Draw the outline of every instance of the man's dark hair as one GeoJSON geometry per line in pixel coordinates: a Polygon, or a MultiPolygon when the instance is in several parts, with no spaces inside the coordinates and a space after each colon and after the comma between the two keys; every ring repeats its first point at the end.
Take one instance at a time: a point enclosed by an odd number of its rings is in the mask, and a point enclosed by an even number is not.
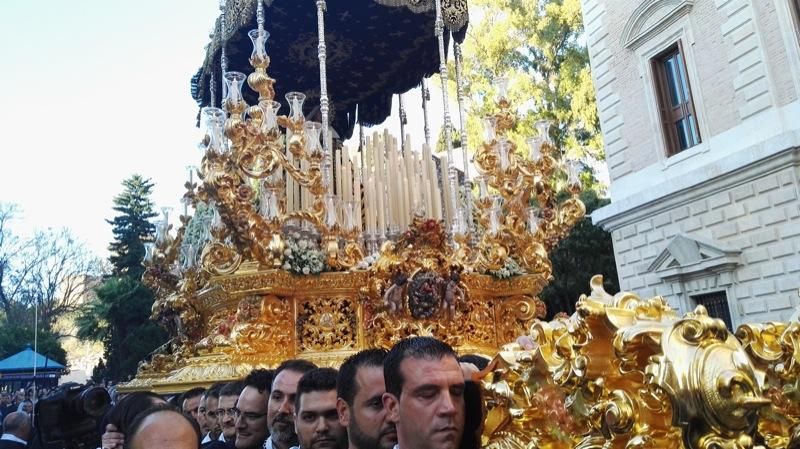
{"type": "Polygon", "coordinates": [[[456,359],[461,363],[470,363],[476,366],[480,370],[485,369],[490,361],[491,360],[481,355],[475,354],[464,354],[456,359]]]}
{"type": "Polygon", "coordinates": [[[129,449],[144,420],[149,416],[156,413],[166,411],[175,413],[183,417],[191,426],[197,438],[198,443],[202,440],[200,429],[198,423],[188,415],[168,403],[163,403],[151,407],[138,414],[129,429],[129,432],[125,434],[125,449],[129,449]]]}
{"type": "MultiPolygon", "coordinates": [[[[189,390],[183,393],[183,401],[181,402],[197,397],[202,396],[206,390],[204,388],[200,387],[196,387],[189,390]]],[[[181,405],[182,407],[182,402],[181,405]]]]}
{"type": "Polygon", "coordinates": [[[244,387],[243,381],[234,381],[223,385],[220,390],[219,396],[236,396],[238,397],[241,393],[244,387]]]}
{"type": "Polygon", "coordinates": [[[387,350],[380,348],[363,350],[347,358],[340,367],[337,379],[337,396],[345,401],[349,406],[353,406],[353,401],[356,394],[356,377],[358,370],[362,367],[382,367],[387,354],[387,350]]]}
{"type": "Polygon", "coordinates": [[[210,397],[215,398],[219,398],[221,388],[226,384],[219,382],[217,382],[213,384],[204,392],[203,396],[207,398],[210,397]]]}
{"type": "Polygon", "coordinates": [[[283,370],[287,370],[299,373],[304,374],[318,367],[315,364],[309,361],[300,359],[290,359],[281,363],[275,370],[273,376],[273,382],[283,370]]]}
{"type": "Polygon", "coordinates": [[[112,407],[108,411],[102,420],[100,428],[103,432],[108,424],[112,424],[122,433],[127,435],[130,431],[130,427],[140,413],[154,406],[156,402],[160,403],[163,399],[155,393],[149,392],[135,392],[127,395],[121,399],[112,407]]]}
{"type": "Polygon", "coordinates": [[[395,344],[388,353],[384,361],[384,376],[387,392],[399,398],[401,393],[404,380],[400,368],[401,362],[407,358],[437,360],[447,357],[457,358],[455,351],[447,344],[441,341],[431,337],[410,337],[402,340],[395,344]]]}
{"type": "Polygon", "coordinates": [[[337,370],[332,368],[315,368],[305,373],[298,381],[297,392],[295,400],[295,410],[299,412],[300,399],[304,393],[319,391],[327,391],[336,390],[337,374],[337,370]]]}
{"type": "Polygon", "coordinates": [[[266,369],[253,369],[244,380],[244,386],[251,386],[257,389],[259,393],[270,393],[273,376],[273,371],[266,369]]]}

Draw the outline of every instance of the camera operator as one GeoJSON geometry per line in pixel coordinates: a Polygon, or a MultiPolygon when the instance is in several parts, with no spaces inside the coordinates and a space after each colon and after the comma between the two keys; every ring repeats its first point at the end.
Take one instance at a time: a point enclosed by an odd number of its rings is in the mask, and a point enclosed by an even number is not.
{"type": "Polygon", "coordinates": [[[27,413],[21,412],[12,412],[7,415],[3,421],[3,426],[4,432],[0,439],[0,449],[21,449],[26,448],[31,432],[31,418],[27,413]]]}
{"type": "Polygon", "coordinates": [[[35,425],[28,448],[79,449],[95,449],[99,444],[100,436],[98,430],[98,423],[109,407],[110,399],[107,391],[102,387],[72,383],[68,383],[61,386],[51,394],[37,401],[35,405],[35,425]]]}

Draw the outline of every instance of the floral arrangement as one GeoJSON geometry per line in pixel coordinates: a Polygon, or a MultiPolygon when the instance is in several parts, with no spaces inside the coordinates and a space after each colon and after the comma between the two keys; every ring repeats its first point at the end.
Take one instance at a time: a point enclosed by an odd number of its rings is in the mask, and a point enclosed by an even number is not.
{"type": "Polygon", "coordinates": [[[326,261],[326,256],[320,248],[317,241],[307,238],[303,238],[297,233],[292,233],[286,240],[286,244],[284,252],[284,262],[282,268],[295,274],[301,275],[318,274],[328,269],[326,261]]]}
{"type": "Polygon", "coordinates": [[[506,279],[523,274],[524,272],[518,263],[512,258],[506,258],[504,266],[498,270],[489,270],[488,273],[496,278],[501,279],[506,279]]]}

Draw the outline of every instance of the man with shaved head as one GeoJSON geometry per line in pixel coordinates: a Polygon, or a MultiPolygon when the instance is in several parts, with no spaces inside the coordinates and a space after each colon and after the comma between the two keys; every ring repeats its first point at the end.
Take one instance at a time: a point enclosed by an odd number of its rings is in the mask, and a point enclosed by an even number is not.
{"type": "Polygon", "coordinates": [[[22,412],[12,412],[7,415],[3,421],[3,426],[4,432],[0,439],[0,449],[22,449],[27,446],[27,442],[30,436],[31,428],[31,420],[29,414],[22,412]]]}
{"type": "Polygon", "coordinates": [[[200,445],[200,433],[198,424],[189,416],[185,415],[168,404],[159,404],[139,414],[131,426],[130,436],[126,441],[125,449],[197,449],[200,445]]]}

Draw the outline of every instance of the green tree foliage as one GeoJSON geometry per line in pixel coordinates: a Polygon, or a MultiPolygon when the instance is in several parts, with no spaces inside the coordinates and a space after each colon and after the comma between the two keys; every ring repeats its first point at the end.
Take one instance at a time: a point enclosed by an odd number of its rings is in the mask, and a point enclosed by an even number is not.
{"type": "MultiPolygon", "coordinates": [[[[0,331],[0,360],[22,351],[28,345],[34,348],[34,328],[30,325],[11,322],[3,322],[0,326],[2,326],[2,331],[0,331]]],[[[66,366],[67,364],[67,356],[59,341],[59,336],[49,330],[40,328],[38,331],[38,339],[36,348],[39,353],[66,366]]]]}
{"type": "Polygon", "coordinates": [[[111,220],[106,220],[113,228],[114,241],[110,244],[109,249],[112,254],[109,259],[114,268],[113,275],[129,275],[135,278],[140,278],[144,272],[142,262],[145,253],[144,242],[151,238],[155,231],[155,227],[149,220],[158,215],[154,210],[154,205],[150,198],[153,186],[152,181],[143,179],[138,173],[123,181],[124,191],[114,199],[114,210],[121,213],[111,220]]]}
{"type": "Polygon", "coordinates": [[[102,341],[105,347],[105,379],[124,380],[135,374],[138,362],[146,358],[151,352],[165,341],[165,333],[157,324],[149,320],[153,299],[153,292],[139,280],[126,275],[107,279],[96,291],[97,299],[91,303],[77,319],[78,338],[102,341]]]}
{"type": "Polygon", "coordinates": [[[111,252],[110,261],[113,265],[113,273],[96,290],[96,299],[83,308],[76,320],[79,338],[103,341],[105,349],[105,371],[94,373],[99,377],[114,380],[126,380],[135,374],[138,363],[166,340],[166,334],[149,317],[154,299],[152,291],[142,283],[144,248],[144,242],[153,239],[154,227],[148,220],[156,216],[150,196],[153,184],[137,174],[123,181],[124,191],[114,199],[115,210],[121,214],[107,221],[112,225],[115,239],[110,245],[111,252]]]}
{"type": "Polygon", "coordinates": [[[575,310],[575,305],[580,295],[590,293],[589,284],[591,277],[597,274],[603,275],[605,291],[613,294],[619,291],[617,268],[615,262],[611,235],[598,226],[593,226],[589,213],[609,203],[609,199],[599,198],[595,192],[590,190],[583,193],[580,197],[587,207],[587,215],[550,254],[554,279],[539,296],[548,305],[548,320],[560,311],[571,315],[575,310]]]}
{"type": "MultiPolygon", "coordinates": [[[[520,120],[510,136],[523,154],[527,153],[525,138],[536,135],[534,124],[537,120],[548,119],[555,124],[550,135],[566,156],[573,158],[591,157],[602,161],[604,157],[587,49],[583,42],[583,25],[579,0],[472,0],[469,6],[477,19],[471,23],[467,37],[463,45],[462,77],[469,116],[467,125],[468,145],[473,150],[484,140],[480,118],[495,112],[498,91],[492,83],[497,77],[507,77],[509,81],[508,98],[517,109],[520,120]]],[[[455,85],[451,82],[449,87],[455,96],[455,85]]],[[[454,74],[456,69],[451,64],[449,73],[454,74]]],[[[457,113],[454,121],[458,127],[457,113]]]]}

